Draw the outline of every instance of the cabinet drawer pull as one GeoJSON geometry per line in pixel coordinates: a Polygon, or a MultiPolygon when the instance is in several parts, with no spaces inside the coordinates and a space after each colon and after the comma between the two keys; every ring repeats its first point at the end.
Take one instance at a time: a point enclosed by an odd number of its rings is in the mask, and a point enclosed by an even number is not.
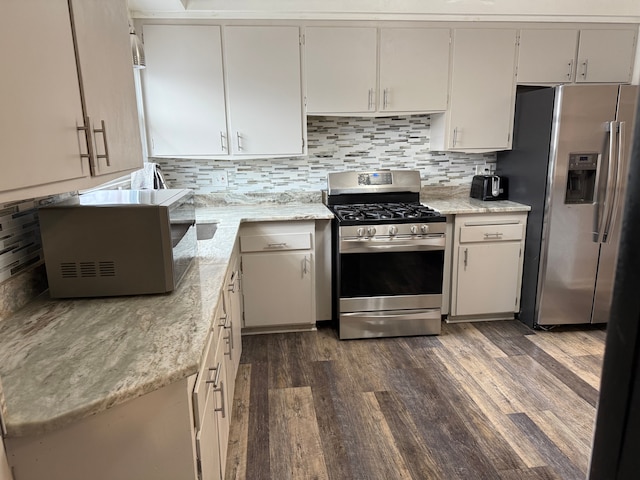
{"type": "Polygon", "coordinates": [[[101,120],[101,129],[94,129],[94,133],[101,133],[103,137],[104,153],[103,155],[97,154],[95,157],[99,159],[101,158],[106,160],[106,165],[111,167],[110,160],[108,150],[106,127],[104,120],[101,120]]]}
{"type": "Polygon", "coordinates": [[[226,328],[227,320],[228,316],[226,313],[220,317],[219,320],[218,326],[220,326],[224,328],[226,328]]]}
{"type": "Polygon", "coordinates": [[[468,248],[465,248],[464,253],[464,263],[465,271],[468,264],[468,248]]]}
{"type": "Polygon", "coordinates": [[[452,146],[455,147],[456,147],[458,138],[458,129],[456,126],[453,131],[453,135],[452,146]]]}
{"type": "Polygon", "coordinates": [[[273,249],[281,248],[285,248],[287,247],[287,243],[285,242],[282,242],[278,243],[268,243],[268,244],[266,248],[273,249]]]}
{"type": "Polygon", "coordinates": [[[236,134],[237,143],[237,147],[238,151],[242,151],[243,149],[241,139],[241,135],[239,131],[237,131],[236,134]]]}
{"type": "Polygon", "coordinates": [[[573,71],[573,59],[571,59],[568,63],[568,67],[567,80],[570,81],[571,81],[571,79],[573,71]]]}
{"type": "Polygon", "coordinates": [[[389,89],[387,88],[386,87],[383,91],[383,109],[386,110],[388,106],[388,93],[389,89]]]}
{"type": "Polygon", "coordinates": [[[231,340],[231,331],[228,336],[227,336],[222,339],[226,341],[224,342],[229,346],[229,350],[224,352],[224,355],[226,355],[230,357],[231,358],[232,349],[231,340]]]}
{"type": "Polygon", "coordinates": [[[373,101],[373,93],[374,93],[373,89],[369,89],[368,94],[368,105],[367,110],[371,110],[372,109],[373,101]]]}
{"type": "Polygon", "coordinates": [[[504,234],[500,232],[496,232],[494,233],[484,233],[484,238],[487,239],[498,239],[502,237],[503,235],[504,234]]]}
{"type": "Polygon", "coordinates": [[[215,375],[213,380],[210,380],[212,379],[206,381],[207,384],[213,384],[215,389],[215,387],[217,387],[219,380],[220,373],[221,369],[220,368],[221,364],[219,362],[216,368],[209,368],[209,371],[215,371],[215,375]]]}

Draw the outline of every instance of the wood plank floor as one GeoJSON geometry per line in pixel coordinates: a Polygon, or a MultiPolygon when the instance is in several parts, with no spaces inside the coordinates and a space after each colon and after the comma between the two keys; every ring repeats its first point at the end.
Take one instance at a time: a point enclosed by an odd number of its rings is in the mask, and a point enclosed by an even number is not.
{"type": "Polygon", "coordinates": [[[584,479],[588,466],[606,332],[603,327],[562,327],[549,332],[533,331],[516,320],[467,324],[443,324],[442,335],[435,336],[339,341],[333,328],[325,327],[313,332],[244,336],[240,370],[237,377],[226,472],[226,480],[294,480],[491,479],[584,479]]]}

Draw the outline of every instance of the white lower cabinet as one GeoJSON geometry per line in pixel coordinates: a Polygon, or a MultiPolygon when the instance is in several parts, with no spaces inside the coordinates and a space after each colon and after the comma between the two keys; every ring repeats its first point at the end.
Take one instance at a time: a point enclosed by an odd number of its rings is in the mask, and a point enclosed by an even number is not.
{"type": "Polygon", "coordinates": [[[240,233],[240,242],[244,306],[244,329],[270,329],[311,328],[315,325],[315,309],[314,238],[315,226],[313,221],[291,221],[289,222],[262,222],[243,224],[240,233]]]}
{"type": "MultiPolygon", "coordinates": [[[[166,480],[224,480],[236,368],[230,368],[234,358],[229,349],[229,326],[233,321],[223,301],[223,290],[212,322],[212,326],[201,360],[199,372],[154,391],[53,431],[34,436],[5,438],[5,443],[14,478],[21,480],[39,480],[53,477],[68,480],[138,480],[143,479],[166,480]]],[[[238,341],[234,346],[238,356],[242,346],[238,341]]],[[[0,467],[0,479],[4,479],[0,467]]]]}
{"type": "Polygon", "coordinates": [[[489,320],[507,318],[513,318],[519,307],[525,231],[526,227],[526,213],[508,214],[460,215],[455,217],[451,299],[452,303],[449,321],[489,320]]]}

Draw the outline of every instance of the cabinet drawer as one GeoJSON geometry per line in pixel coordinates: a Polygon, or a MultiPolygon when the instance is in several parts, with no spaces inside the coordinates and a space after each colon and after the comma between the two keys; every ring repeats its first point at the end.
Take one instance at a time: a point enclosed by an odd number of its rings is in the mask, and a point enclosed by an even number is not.
{"type": "Polygon", "coordinates": [[[306,231],[301,233],[290,233],[259,235],[249,235],[241,236],[240,241],[240,248],[243,253],[249,252],[266,251],[301,250],[306,250],[311,249],[311,234],[306,231]]]}
{"type": "Polygon", "coordinates": [[[482,242],[505,241],[521,240],[523,237],[523,224],[498,224],[494,225],[465,226],[460,228],[459,243],[477,242],[482,242]]]}

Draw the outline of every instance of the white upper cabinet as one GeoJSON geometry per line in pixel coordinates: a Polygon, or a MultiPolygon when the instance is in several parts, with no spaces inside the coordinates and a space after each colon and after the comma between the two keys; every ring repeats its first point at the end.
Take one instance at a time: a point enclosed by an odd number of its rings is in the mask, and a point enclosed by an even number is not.
{"type": "Polygon", "coordinates": [[[0,203],[88,188],[118,177],[122,173],[142,167],[143,162],[138,123],[126,4],[125,0],[109,2],[91,0],[73,1],[73,31],[68,0],[37,0],[26,2],[12,0],[5,3],[0,21],[0,60],[5,67],[0,82],[3,91],[0,113],[0,143],[2,150],[0,157],[0,203]],[[87,131],[77,129],[85,126],[85,113],[89,120],[87,131]],[[77,40],[77,53],[74,46],[74,32],[77,40]],[[37,31],[37,35],[24,34],[37,31]]]}
{"type": "Polygon", "coordinates": [[[267,156],[300,155],[304,153],[305,128],[302,95],[300,36],[298,27],[260,26],[230,26],[144,25],[144,38],[147,61],[144,84],[147,125],[152,156],[186,157],[267,156]]]}
{"type": "Polygon", "coordinates": [[[302,154],[304,150],[302,89],[300,47],[300,32],[298,27],[266,27],[231,26],[224,29],[225,51],[225,67],[228,92],[228,114],[231,150],[238,155],[293,155],[302,154]]]}
{"type": "Polygon", "coordinates": [[[445,111],[447,104],[450,42],[450,29],[423,28],[322,27],[307,27],[305,35],[307,102],[307,114],[388,114],[445,111]]]}
{"type": "Polygon", "coordinates": [[[89,117],[95,154],[94,175],[103,175],[142,167],[142,153],[132,59],[127,8],[127,0],[75,0],[71,2],[77,42],[78,59],[85,109],[85,115],[89,117]]]}
{"type": "Polygon", "coordinates": [[[227,136],[226,113],[222,62],[221,28],[217,26],[144,25],[144,43],[147,67],[144,71],[146,118],[148,134],[152,155],[159,156],[186,155],[190,156],[227,154],[227,136]]]}
{"type": "Polygon", "coordinates": [[[502,150],[511,148],[515,92],[516,30],[508,29],[455,29],[454,34],[449,110],[443,114],[432,115],[430,148],[436,151],[454,151],[477,152],[502,150]]]}
{"type": "Polygon", "coordinates": [[[375,111],[376,77],[377,73],[376,60],[377,54],[376,39],[377,33],[376,28],[360,27],[307,27],[305,31],[305,46],[307,113],[314,114],[363,113],[375,111]]]}
{"type": "Polygon", "coordinates": [[[578,42],[578,31],[574,29],[551,30],[547,29],[522,29],[520,33],[517,78],[517,82],[522,84],[557,83],[571,83],[575,76],[576,63],[575,59],[578,42]]]}
{"type": "Polygon", "coordinates": [[[626,83],[630,81],[633,68],[637,29],[549,29],[538,28],[520,30],[517,82],[521,84],[553,84],[574,82],[579,83],[626,83]]]}
{"type": "Polygon", "coordinates": [[[446,110],[447,104],[450,50],[450,29],[404,28],[380,28],[379,72],[380,84],[378,110],[386,112],[422,112],[446,110]]]}
{"type": "Polygon", "coordinates": [[[579,47],[577,59],[576,82],[581,83],[619,82],[624,83],[630,82],[633,68],[636,44],[637,28],[632,30],[581,30],[579,47]]]}

